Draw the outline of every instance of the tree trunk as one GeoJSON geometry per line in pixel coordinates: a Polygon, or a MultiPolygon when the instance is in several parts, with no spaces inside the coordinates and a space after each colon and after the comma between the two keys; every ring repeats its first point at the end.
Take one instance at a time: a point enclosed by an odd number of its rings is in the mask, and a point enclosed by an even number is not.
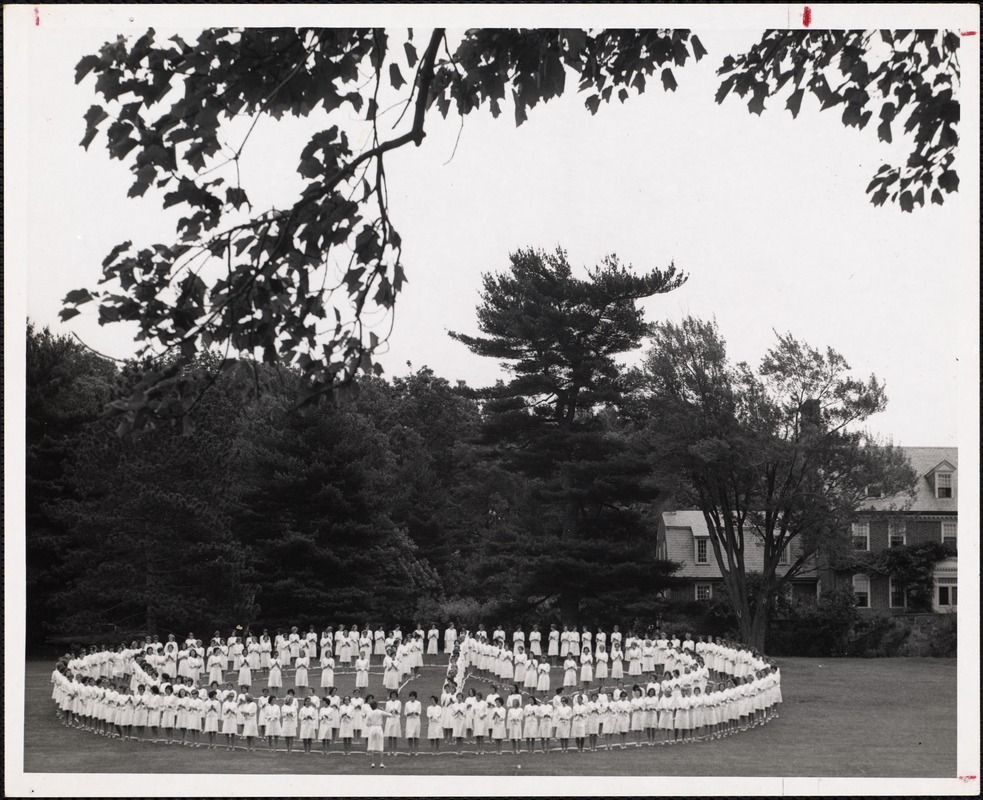
{"type": "Polygon", "coordinates": [[[744,643],[754,648],[760,652],[764,653],[769,619],[769,614],[767,604],[756,608],[749,629],[749,635],[744,639],[744,643]]]}
{"type": "Polygon", "coordinates": [[[145,617],[146,633],[152,635],[157,633],[157,622],[155,602],[156,592],[156,566],[149,537],[144,543],[145,570],[144,568],[146,601],[145,617]]]}
{"type": "Polygon", "coordinates": [[[574,626],[579,624],[579,612],[580,596],[578,592],[571,590],[565,590],[560,595],[560,602],[561,624],[568,626],[574,626]]]}

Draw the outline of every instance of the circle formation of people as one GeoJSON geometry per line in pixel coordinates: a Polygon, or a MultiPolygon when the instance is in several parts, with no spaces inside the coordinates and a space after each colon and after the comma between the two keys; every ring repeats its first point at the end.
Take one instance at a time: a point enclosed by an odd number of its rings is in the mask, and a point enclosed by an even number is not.
{"type": "Polygon", "coordinates": [[[298,628],[257,635],[238,629],[224,639],[217,631],[206,646],[191,633],[182,643],[171,634],[165,643],[154,637],[109,649],[91,648],[62,656],[52,674],[53,698],[62,723],[109,737],[197,747],[255,750],[264,741],[273,752],[293,752],[298,738],[305,753],[350,753],[365,749],[380,768],[384,751],[395,755],[404,741],[407,754],[454,752],[496,753],[577,752],[712,740],[759,725],[773,719],[782,700],[779,669],[751,648],[724,640],[650,630],[642,634],[571,628],[523,631],[458,630],[452,623],[442,633],[434,624],[427,633],[418,625],[413,632],[341,626],[300,633],[298,628]],[[434,666],[445,666],[447,676],[440,694],[421,699],[416,691],[402,692],[424,667],[424,655],[439,657],[434,666]],[[370,668],[381,664],[385,701],[368,694],[370,668]],[[355,687],[350,695],[338,695],[334,676],[355,673],[355,687]],[[294,686],[281,697],[284,675],[292,672],[294,686]]]}

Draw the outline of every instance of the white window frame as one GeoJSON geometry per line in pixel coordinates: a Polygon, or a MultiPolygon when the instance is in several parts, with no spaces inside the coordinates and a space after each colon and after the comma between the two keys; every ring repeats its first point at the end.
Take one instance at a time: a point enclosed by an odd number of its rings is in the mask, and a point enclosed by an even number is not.
{"type": "Polygon", "coordinates": [[[958,522],[955,520],[943,520],[941,523],[941,541],[944,545],[947,538],[954,540],[953,547],[958,548],[958,522]],[[951,535],[947,537],[946,532],[947,526],[951,526],[951,535]]]}
{"type": "MultiPolygon", "coordinates": [[[[953,601],[952,591],[959,589],[956,576],[939,576],[935,578],[935,594],[936,606],[941,609],[947,609],[957,608],[958,603],[953,601]],[[944,587],[949,594],[949,601],[944,604],[941,601],[941,591],[944,587]]],[[[957,600],[957,594],[955,599],[957,600]]]]}
{"type": "Polygon", "coordinates": [[[864,552],[870,552],[870,521],[859,521],[851,524],[851,535],[854,546],[853,550],[861,550],[855,547],[855,540],[863,537],[865,540],[865,546],[862,550],[864,552]]]}
{"type": "Polygon", "coordinates": [[[954,496],[953,473],[949,471],[939,471],[934,474],[935,494],[936,498],[941,499],[952,499],[954,496]],[[943,478],[947,479],[948,486],[942,486],[940,480],[943,478]],[[949,489],[948,495],[944,495],[940,494],[942,489],[949,489]]]}
{"type": "Polygon", "coordinates": [[[705,565],[710,563],[709,558],[709,537],[694,536],[694,563],[700,565],[705,565]],[[699,544],[702,540],[704,544],[704,558],[700,560],[699,544]]]}
{"type": "Polygon", "coordinates": [[[711,600],[713,596],[713,584],[702,582],[694,584],[694,597],[696,601],[703,602],[711,600]],[[700,589],[705,587],[707,591],[707,595],[704,599],[700,597],[700,589]]]}
{"type": "Polygon", "coordinates": [[[786,566],[790,564],[790,544],[786,543],[783,547],[779,555],[778,565],[786,566]]]}
{"type": "Polygon", "coordinates": [[[889,592],[888,599],[890,608],[907,608],[907,593],[904,587],[899,584],[896,584],[894,576],[889,577],[889,592]],[[898,605],[894,603],[894,593],[896,589],[902,592],[902,604],[898,605]]]}
{"type": "Polygon", "coordinates": [[[856,604],[858,608],[871,608],[871,585],[870,576],[862,573],[855,573],[852,579],[852,588],[857,600],[856,604]],[[858,579],[866,585],[866,589],[862,591],[857,588],[858,579]],[[862,605],[859,601],[859,594],[865,594],[866,600],[862,605]]]}
{"type": "Polygon", "coordinates": [[[902,519],[901,520],[891,521],[888,522],[888,547],[898,546],[903,546],[907,544],[907,529],[906,520],[902,519]],[[901,542],[900,545],[896,545],[892,543],[892,538],[898,535],[900,529],[901,542]]]}

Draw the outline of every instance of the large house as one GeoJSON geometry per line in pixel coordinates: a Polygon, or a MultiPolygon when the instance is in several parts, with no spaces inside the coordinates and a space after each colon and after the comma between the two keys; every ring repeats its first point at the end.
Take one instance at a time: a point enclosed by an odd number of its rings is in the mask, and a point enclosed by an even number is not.
{"type": "MultiPolygon", "coordinates": [[[[868,497],[851,531],[854,550],[874,553],[890,547],[934,540],[949,546],[955,552],[958,537],[957,516],[957,448],[903,448],[918,476],[914,502],[903,511],[892,510],[901,500],[889,497],[868,497]]],[[[687,580],[685,588],[671,591],[672,599],[708,600],[725,589],[709,538],[710,534],[702,512],[698,510],[664,511],[659,528],[659,556],[682,564],[676,575],[687,580]]],[[[852,570],[831,568],[823,558],[819,563],[812,561],[788,584],[791,598],[804,602],[813,602],[825,588],[851,586],[860,609],[893,609],[902,614],[907,609],[907,594],[891,577],[870,576],[852,570]]],[[[936,563],[933,573],[934,588],[933,609],[939,612],[955,611],[957,604],[957,561],[954,555],[936,563]]],[[[747,571],[760,571],[763,564],[763,544],[752,539],[744,552],[747,571]]],[[[790,552],[783,554],[782,563],[789,564],[796,559],[794,540],[790,552]]]]}
{"type": "MultiPolygon", "coordinates": [[[[917,475],[914,500],[906,509],[896,510],[902,498],[870,496],[865,503],[851,530],[854,551],[876,553],[891,547],[935,541],[950,547],[953,555],[935,563],[933,571],[933,610],[937,612],[951,612],[957,609],[957,561],[956,554],[958,539],[957,498],[958,450],[953,448],[911,447],[903,448],[917,475]]],[[[872,576],[846,569],[831,569],[824,571],[823,580],[834,586],[852,585],[859,608],[903,612],[907,609],[907,596],[903,586],[889,576],[872,576]]]]}
{"type": "MultiPolygon", "coordinates": [[[[663,511],[659,534],[659,557],[682,564],[676,576],[687,580],[686,588],[671,590],[670,597],[679,600],[708,600],[726,591],[710,540],[710,534],[703,513],[698,510],[663,511]]],[[[817,576],[815,565],[807,562],[805,569],[787,584],[793,599],[808,602],[814,601],[817,596],[817,576]]],[[[745,565],[748,572],[762,570],[764,547],[760,541],[751,538],[745,549],[745,565]]],[[[788,566],[796,560],[800,552],[796,550],[797,542],[793,542],[780,557],[778,573],[783,575],[788,566]]]]}

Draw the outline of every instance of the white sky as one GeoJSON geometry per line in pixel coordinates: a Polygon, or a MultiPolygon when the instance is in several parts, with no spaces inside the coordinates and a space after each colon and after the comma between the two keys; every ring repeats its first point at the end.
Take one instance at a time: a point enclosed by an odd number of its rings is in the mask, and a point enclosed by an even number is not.
{"type": "MultiPolygon", "coordinates": [[[[406,361],[479,386],[500,377],[499,365],[471,354],[445,334],[448,329],[473,332],[481,272],[506,268],[509,252],[519,247],[563,245],[575,265],[590,265],[611,251],[642,269],[674,262],[691,276],[683,289],[645,301],[650,320],[716,316],[733,358],[757,362],[774,339],[772,328],[841,352],[860,375],[875,374],[887,383],[889,410],[871,420],[873,429],[906,445],[952,445],[958,436],[957,366],[951,319],[958,296],[970,288],[971,240],[965,236],[966,209],[974,200],[966,160],[960,152],[964,191],[936,205],[903,215],[896,206],[873,208],[863,190],[881,163],[904,161],[907,143],[901,137],[890,147],[877,141],[874,122],[863,132],[845,128],[836,109],[821,113],[808,95],[798,120],[792,120],[781,99],[756,118],[736,95],[716,106],[717,69],[724,54],[740,52],[758,39],[761,29],[694,28],[711,54],[674,71],[680,88],[667,95],[656,78],[644,95],[602,107],[593,120],[576,91],[531,111],[529,121],[516,130],[509,106],[497,121],[486,111],[466,118],[456,154],[449,163],[460,121],[431,112],[423,147],[398,150],[387,159],[392,219],[402,234],[409,284],[399,299],[390,352],[381,359],[389,374],[403,374],[406,361]]],[[[31,84],[45,88],[28,96],[29,163],[36,166],[25,189],[28,214],[27,314],[58,331],[72,330],[94,349],[120,358],[134,353],[132,328],[97,325],[95,303],[66,325],[57,320],[61,300],[70,289],[95,286],[103,257],[116,243],[132,238],[137,245],[172,241],[177,212],[161,213],[159,195],[127,200],[132,177],[126,165],[109,159],[102,136],[85,152],[78,144],[84,130],[83,113],[95,100],[92,77],[75,86],[74,64],[125,28],[138,35],[151,23],[163,38],[178,30],[191,40],[201,29],[181,27],[144,9],[132,25],[120,19],[79,27],[79,15],[47,8],[29,49],[31,84]]],[[[288,202],[301,184],[296,172],[300,149],[312,133],[337,121],[322,112],[302,121],[262,120],[248,145],[242,183],[256,206],[288,202]]]]}
{"type": "MultiPolygon", "coordinates": [[[[120,325],[102,329],[85,313],[65,327],[56,321],[61,299],[70,289],[96,284],[102,259],[114,244],[131,237],[138,245],[170,240],[174,218],[162,215],[154,198],[126,200],[131,174],[97,143],[88,155],[79,148],[85,109],[95,100],[90,83],[73,86],[74,64],[115,34],[228,25],[373,25],[427,27],[693,27],[711,53],[703,63],[675,70],[680,89],[667,97],[657,85],[624,105],[605,106],[592,120],[575,93],[534,111],[518,131],[508,111],[497,121],[486,114],[468,117],[456,156],[447,166],[459,125],[432,115],[423,147],[398,152],[388,162],[393,219],[402,234],[409,284],[400,299],[388,370],[400,375],[407,360],[477,385],[495,380],[499,370],[446,337],[446,329],[472,331],[481,272],[506,268],[510,249],[564,245],[574,264],[591,264],[610,251],[641,268],[675,262],[691,276],[685,288],[646,303],[651,319],[716,316],[734,359],[758,360],[772,341],[772,328],[839,350],[862,376],[872,372],[887,382],[890,409],[872,420],[874,429],[905,445],[962,445],[960,509],[971,521],[979,515],[979,157],[979,34],[962,39],[963,101],[959,166],[963,190],[945,204],[908,213],[870,206],[863,190],[877,167],[901,151],[877,143],[875,130],[844,129],[835,109],[819,115],[808,97],[796,122],[780,106],[754,118],[737,98],[714,105],[715,69],[724,54],[738,52],[769,27],[800,27],[802,5],[704,5],[340,6],[38,6],[18,5],[4,6],[5,502],[5,673],[5,780],[11,794],[324,794],[324,780],[309,776],[171,776],[159,782],[134,773],[114,776],[23,775],[23,515],[23,318],[77,334],[97,350],[121,357],[133,351],[120,325]]],[[[512,778],[488,782],[417,777],[332,776],[332,791],[377,794],[381,787],[397,793],[649,793],[652,781],[628,776],[597,778],[512,778]]],[[[978,794],[978,780],[804,779],[659,779],[661,793],[978,794]]],[[[959,574],[966,617],[960,630],[958,774],[979,776],[978,539],[968,536],[959,574]]],[[[943,28],[980,32],[979,6],[970,4],[812,5],[813,28],[943,28]]],[[[259,126],[244,180],[251,197],[289,197],[300,144],[319,125],[312,117],[309,130],[282,131],[272,123],[259,126]]]]}

